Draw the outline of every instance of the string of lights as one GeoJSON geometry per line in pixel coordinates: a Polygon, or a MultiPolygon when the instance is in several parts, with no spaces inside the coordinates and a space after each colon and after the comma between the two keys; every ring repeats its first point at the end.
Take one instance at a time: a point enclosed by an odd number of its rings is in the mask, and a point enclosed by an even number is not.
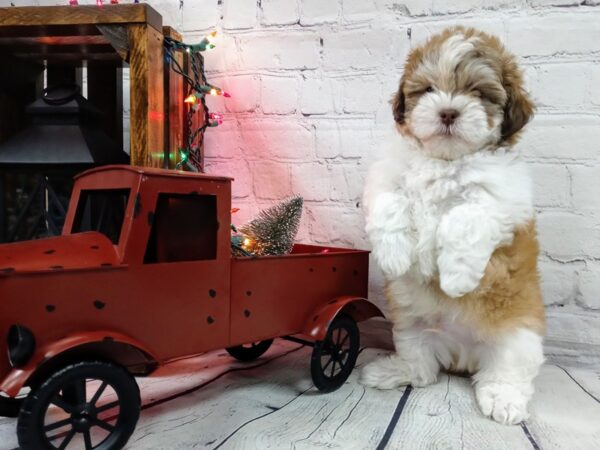
{"type": "Polygon", "coordinates": [[[184,102],[189,106],[186,115],[186,144],[184,148],[179,149],[181,160],[177,163],[176,168],[180,169],[203,172],[202,160],[203,160],[201,152],[203,147],[204,134],[207,128],[217,126],[221,123],[223,118],[221,114],[210,112],[206,104],[205,95],[231,97],[228,93],[217,87],[212,85],[207,81],[204,68],[204,58],[202,53],[215,47],[216,32],[212,32],[197,44],[186,44],[167,37],[164,38],[165,54],[172,70],[183,78],[187,86],[184,102]],[[181,66],[175,57],[175,52],[184,52],[188,54],[191,73],[191,77],[181,66]],[[194,122],[194,116],[201,108],[204,113],[204,120],[202,125],[193,130],[194,122]]]}

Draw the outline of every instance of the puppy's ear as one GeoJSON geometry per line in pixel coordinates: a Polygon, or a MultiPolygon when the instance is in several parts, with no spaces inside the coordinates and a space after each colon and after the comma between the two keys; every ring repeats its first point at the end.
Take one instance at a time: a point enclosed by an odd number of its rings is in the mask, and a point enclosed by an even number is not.
{"type": "Polygon", "coordinates": [[[404,124],[405,120],[405,96],[403,91],[404,87],[404,81],[402,80],[399,88],[397,92],[394,96],[391,102],[394,120],[399,124],[404,124]]]}
{"type": "Polygon", "coordinates": [[[501,129],[501,142],[511,144],[515,143],[518,137],[518,133],[529,121],[533,116],[535,107],[523,87],[523,77],[515,62],[511,60],[505,65],[503,85],[507,95],[507,100],[504,109],[504,117],[501,129]]]}

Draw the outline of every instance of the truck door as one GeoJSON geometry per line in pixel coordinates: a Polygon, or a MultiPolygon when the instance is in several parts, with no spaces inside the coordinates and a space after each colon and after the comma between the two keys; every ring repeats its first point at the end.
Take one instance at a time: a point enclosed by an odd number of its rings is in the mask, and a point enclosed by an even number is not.
{"type": "Polygon", "coordinates": [[[148,335],[160,356],[166,359],[198,353],[227,346],[229,334],[229,285],[230,281],[229,212],[229,197],[222,202],[223,192],[212,194],[205,191],[201,193],[171,193],[157,192],[155,208],[146,215],[150,227],[144,251],[142,264],[130,268],[136,273],[137,284],[147,298],[141,314],[153,330],[148,335]]]}

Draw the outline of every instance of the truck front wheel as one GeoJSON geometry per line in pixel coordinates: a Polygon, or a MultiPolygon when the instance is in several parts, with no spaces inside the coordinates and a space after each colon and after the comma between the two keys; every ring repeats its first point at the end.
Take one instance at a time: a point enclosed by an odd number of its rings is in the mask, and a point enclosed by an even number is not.
{"type": "Polygon", "coordinates": [[[117,450],[123,448],[134,430],[140,413],[140,397],[139,390],[134,378],[124,368],[111,363],[99,361],[90,361],[71,364],[52,374],[45,382],[33,389],[25,400],[20,412],[17,427],[18,442],[22,450],[70,449],[101,450],[117,450]]]}

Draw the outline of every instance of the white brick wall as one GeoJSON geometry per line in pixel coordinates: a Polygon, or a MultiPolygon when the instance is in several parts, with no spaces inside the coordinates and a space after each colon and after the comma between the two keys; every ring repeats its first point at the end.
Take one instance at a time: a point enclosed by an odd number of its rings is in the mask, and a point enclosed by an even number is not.
{"type": "MultiPolygon", "coordinates": [[[[391,127],[392,120],[388,102],[397,85],[406,52],[431,34],[455,23],[475,26],[498,35],[520,58],[539,111],[518,147],[532,167],[542,252],[540,263],[549,321],[547,345],[549,354],[558,359],[588,362],[600,353],[600,149],[600,9],[569,0],[435,0],[431,1],[357,0],[262,0],[255,3],[256,27],[226,28],[226,41],[233,39],[235,45],[227,44],[229,66],[220,63],[222,46],[207,56],[207,67],[214,70],[211,76],[228,80],[243,74],[260,77],[258,108],[250,114],[234,114],[226,120],[239,130],[243,141],[230,140],[231,128],[210,130],[207,139],[209,159],[219,161],[230,147],[242,146],[242,158],[252,162],[253,192],[236,202],[249,213],[293,192],[303,195],[307,203],[302,238],[312,242],[342,245],[367,246],[359,204],[364,174],[375,155],[378,143],[391,127]]],[[[381,273],[372,268],[372,298],[381,302],[381,273]]],[[[221,10],[225,11],[230,0],[222,0],[221,10]]],[[[213,26],[226,27],[218,19],[213,26]]],[[[185,17],[188,0],[182,9],[185,17]]]]}
{"type": "MultiPolygon", "coordinates": [[[[232,93],[232,99],[211,102],[214,108],[227,114],[223,125],[206,133],[209,171],[235,176],[234,204],[242,209],[234,218],[239,223],[252,216],[256,211],[295,191],[307,200],[300,238],[305,241],[367,247],[359,203],[365,172],[375,157],[377,145],[391,128],[392,118],[388,102],[395,89],[407,51],[431,34],[453,24],[475,26],[499,36],[520,58],[532,93],[538,105],[538,113],[517,148],[530,163],[535,180],[535,194],[542,251],[540,262],[549,323],[547,353],[556,359],[588,362],[600,356],[600,0],[393,0],[182,0],[149,1],[165,16],[165,22],[180,29],[191,43],[216,27],[222,32],[218,47],[205,55],[210,79],[232,93]]],[[[372,267],[372,299],[381,302],[381,273],[372,267]]],[[[68,3],[64,1],[13,1],[18,4],[68,3]]]]}

